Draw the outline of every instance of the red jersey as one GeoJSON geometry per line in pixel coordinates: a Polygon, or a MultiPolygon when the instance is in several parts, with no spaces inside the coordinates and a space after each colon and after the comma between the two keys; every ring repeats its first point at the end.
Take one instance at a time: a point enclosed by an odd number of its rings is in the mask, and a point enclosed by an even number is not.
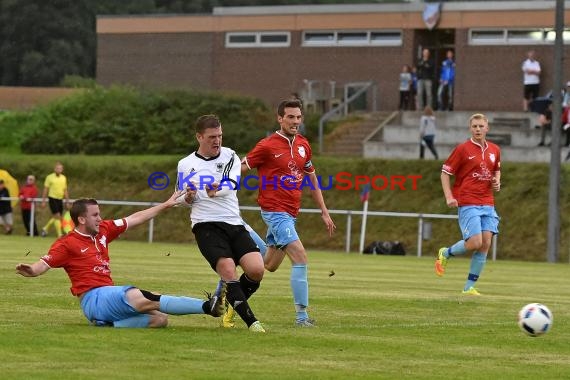
{"type": "Polygon", "coordinates": [[[95,236],[87,235],[74,230],[56,241],[51,247],[48,253],[41,258],[50,268],[64,268],[68,275],[71,282],[71,293],[76,296],[96,287],[113,285],[109,263],[108,244],[128,228],[125,218],[117,220],[103,220],[99,226],[99,233],[95,236]]]}
{"type": "Polygon", "coordinates": [[[442,172],[455,176],[455,181],[452,190],[453,196],[458,202],[458,206],[475,205],[494,205],[494,199],[491,181],[495,173],[500,171],[500,148],[495,144],[487,141],[484,147],[470,139],[455,148],[443,165],[442,172]]]}
{"type": "Polygon", "coordinates": [[[35,184],[30,184],[32,185],[25,184],[20,190],[19,196],[24,198],[20,200],[20,205],[22,210],[31,210],[32,201],[27,201],[24,199],[36,198],[38,194],[38,190],[35,184]]]}
{"type": "Polygon", "coordinates": [[[263,211],[286,212],[296,218],[300,208],[303,185],[309,186],[308,182],[304,182],[305,173],[313,173],[315,169],[311,161],[312,153],[308,140],[301,135],[296,135],[292,141],[278,132],[260,141],[246,157],[245,162],[250,169],[257,168],[259,179],[258,203],[263,211]]]}

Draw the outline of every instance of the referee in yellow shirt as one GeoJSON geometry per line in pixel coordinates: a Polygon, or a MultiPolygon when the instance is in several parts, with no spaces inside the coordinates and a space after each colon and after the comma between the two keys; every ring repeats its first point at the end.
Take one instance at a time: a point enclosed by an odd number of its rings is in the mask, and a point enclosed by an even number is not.
{"type": "Polygon", "coordinates": [[[47,236],[48,229],[53,224],[55,228],[58,239],[62,234],[61,218],[63,213],[63,199],[65,198],[66,203],[69,203],[69,198],[67,186],[67,180],[63,173],[63,166],[60,162],[56,162],[54,172],[48,175],[45,180],[41,207],[45,209],[46,201],[46,196],[49,200],[49,206],[52,214],[52,218],[48,222],[42,229],[41,235],[44,237],[47,236]]]}

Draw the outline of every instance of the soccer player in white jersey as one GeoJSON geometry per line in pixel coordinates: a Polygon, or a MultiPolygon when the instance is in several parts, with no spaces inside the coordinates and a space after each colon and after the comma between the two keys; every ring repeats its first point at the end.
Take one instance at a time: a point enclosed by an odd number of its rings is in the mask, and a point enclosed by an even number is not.
{"type": "Polygon", "coordinates": [[[264,272],[263,259],[256,244],[245,227],[240,214],[237,191],[241,167],[240,159],[234,151],[226,147],[222,147],[222,125],[216,115],[203,115],[196,120],[195,128],[199,149],[178,162],[178,188],[187,190],[185,199],[192,207],[190,215],[193,232],[201,253],[227,286],[227,302],[237,313],[252,332],[265,332],[264,328],[256,318],[247,301],[252,294],[259,288],[264,272]],[[239,278],[236,271],[236,265],[241,266],[244,272],[239,278]]]}

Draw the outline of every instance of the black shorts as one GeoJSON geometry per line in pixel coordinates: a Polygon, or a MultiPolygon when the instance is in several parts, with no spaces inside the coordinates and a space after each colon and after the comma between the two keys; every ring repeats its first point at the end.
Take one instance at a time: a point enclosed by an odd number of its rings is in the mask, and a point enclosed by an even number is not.
{"type": "Polygon", "coordinates": [[[531,100],[537,98],[539,95],[539,84],[527,84],[529,85],[524,85],[524,91],[523,95],[524,99],[531,100]]]}
{"type": "Polygon", "coordinates": [[[58,214],[63,215],[63,200],[61,199],[57,199],[49,197],[48,199],[51,212],[53,214],[60,213],[58,214]]]}
{"type": "Polygon", "coordinates": [[[216,271],[216,264],[220,258],[232,258],[237,267],[241,258],[246,254],[252,252],[259,252],[259,249],[243,225],[233,225],[222,222],[203,222],[195,225],[192,230],[195,236],[199,249],[214,271],[216,271]]]}

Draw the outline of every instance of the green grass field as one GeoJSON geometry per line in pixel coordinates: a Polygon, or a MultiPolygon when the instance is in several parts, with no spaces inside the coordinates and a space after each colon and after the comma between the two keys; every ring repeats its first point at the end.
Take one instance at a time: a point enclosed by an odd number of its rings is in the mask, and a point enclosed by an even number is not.
{"type": "MultiPolygon", "coordinates": [[[[285,262],[277,273],[267,273],[261,287],[251,300],[252,308],[268,330],[266,334],[251,334],[241,322],[232,330],[218,328],[218,320],[204,315],[170,317],[170,326],[164,329],[127,329],[97,328],[88,326],[75,299],[69,292],[69,283],[63,270],[55,269],[38,278],[25,278],[15,274],[16,263],[36,261],[48,249],[52,239],[1,236],[0,241],[0,287],[2,291],[0,333],[1,379],[389,379],[570,379],[570,266],[566,264],[531,263],[508,261],[489,262],[478,285],[483,297],[465,299],[459,296],[470,260],[458,259],[450,262],[445,278],[436,278],[432,258],[374,256],[310,251],[311,316],[320,324],[316,329],[298,329],[293,326],[293,308],[289,283],[289,264],[285,262]],[[547,335],[537,338],[528,337],[519,330],[516,322],[518,310],[529,302],[542,302],[554,313],[554,327],[547,335]]],[[[212,290],[218,279],[193,245],[116,241],[111,246],[111,264],[116,284],[133,284],[145,289],[170,294],[201,295],[202,290],[212,290]]]]}

